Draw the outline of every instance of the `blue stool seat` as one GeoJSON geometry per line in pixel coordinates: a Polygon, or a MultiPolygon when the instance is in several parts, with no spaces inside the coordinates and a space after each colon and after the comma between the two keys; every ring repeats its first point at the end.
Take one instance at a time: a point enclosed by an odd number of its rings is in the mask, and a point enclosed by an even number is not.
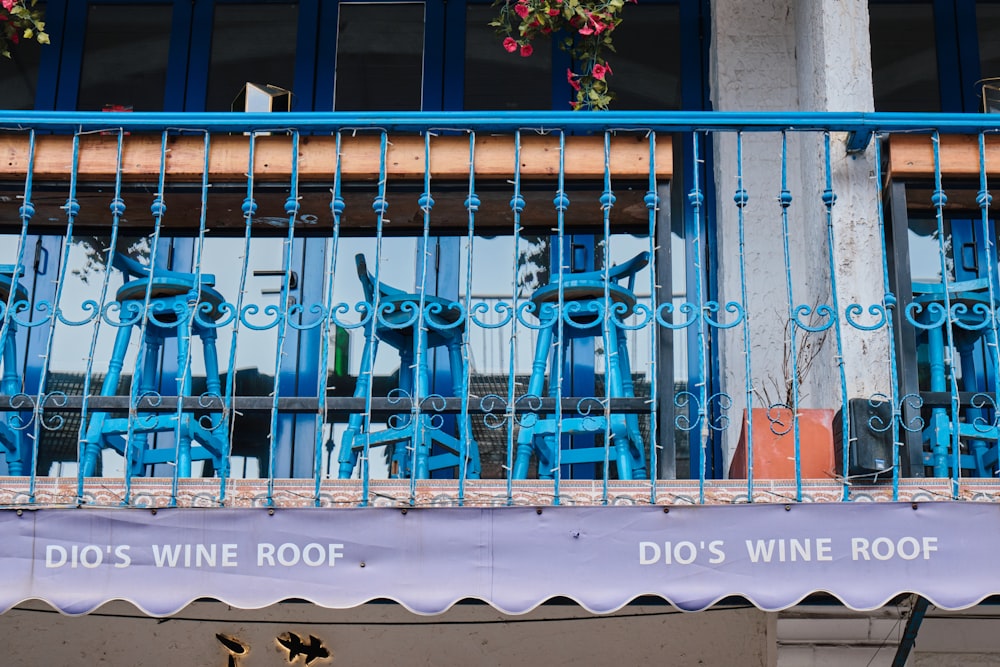
{"type": "MultiPolygon", "coordinates": [[[[635,274],[649,263],[649,253],[643,251],[627,262],[610,268],[606,278],[603,271],[563,274],[561,292],[564,306],[559,310],[560,285],[557,277],[549,284],[536,290],[531,297],[536,316],[550,323],[540,328],[528,388],[528,395],[541,396],[545,386],[550,357],[556,358],[556,345],[562,345],[564,353],[573,338],[603,338],[608,341],[606,389],[610,398],[633,398],[634,392],[625,329],[617,325],[633,311],[637,301],[633,291],[635,274]],[[560,317],[564,318],[561,325],[562,337],[560,341],[560,317]],[[557,317],[546,313],[552,308],[557,317]],[[621,280],[627,280],[627,286],[620,285],[621,280]]],[[[641,479],[647,476],[643,442],[637,414],[612,414],[607,418],[603,415],[576,416],[564,414],[559,421],[554,415],[523,419],[518,433],[516,454],[512,475],[514,479],[526,479],[532,456],[538,458],[538,478],[551,479],[557,471],[557,458],[561,464],[602,463],[605,457],[605,447],[578,447],[557,452],[557,435],[592,434],[610,429],[612,453],[609,458],[616,463],[619,479],[641,479]]],[[[550,372],[549,395],[556,398],[560,390],[550,372]]]]}
{"type": "MultiPolygon", "coordinates": [[[[21,381],[18,371],[16,348],[17,327],[12,312],[18,302],[27,303],[28,295],[27,290],[16,280],[22,273],[22,268],[11,265],[0,265],[0,300],[3,304],[5,317],[0,322],[6,321],[0,353],[3,370],[0,380],[0,394],[10,397],[22,392],[21,381]]],[[[0,424],[0,443],[3,447],[9,474],[15,476],[24,474],[23,464],[25,437],[18,413],[10,410],[3,412],[4,417],[0,424]]]]}
{"type": "MultiPolygon", "coordinates": [[[[465,328],[461,310],[455,302],[432,295],[424,295],[422,326],[418,327],[413,323],[421,303],[420,295],[405,292],[379,282],[377,296],[375,277],[368,271],[364,255],[357,254],[355,260],[367,303],[376,309],[364,327],[365,343],[354,397],[366,397],[372,385],[372,362],[382,341],[398,351],[400,359],[399,390],[409,398],[426,398],[430,392],[428,365],[429,350],[439,347],[447,347],[453,394],[460,397],[463,390],[464,370],[462,347],[465,328]]],[[[364,414],[352,414],[341,441],[338,476],[342,479],[350,478],[365,447],[389,446],[390,475],[395,478],[428,478],[433,472],[464,467],[466,478],[477,479],[481,473],[478,447],[465,423],[460,425],[457,437],[444,432],[430,415],[423,412],[416,419],[410,413],[395,416],[396,426],[379,431],[366,430],[364,414]]]]}
{"type": "MultiPolygon", "coordinates": [[[[222,295],[212,288],[216,279],[210,274],[195,275],[145,266],[117,252],[112,265],[126,275],[126,281],[116,294],[116,301],[121,305],[122,321],[136,320],[118,328],[111,359],[101,390],[101,396],[115,396],[133,328],[145,329],[135,371],[139,397],[158,394],[161,352],[165,339],[177,339],[178,368],[188,368],[186,376],[177,378],[177,396],[191,396],[192,377],[187,359],[192,335],[201,339],[206,369],[206,393],[218,396],[221,392],[216,345],[216,329],[201,322],[216,322],[222,315],[220,305],[225,301],[222,295]],[[143,311],[148,290],[149,306],[142,317],[134,317],[143,311]]],[[[141,414],[132,418],[116,417],[106,412],[94,412],[87,427],[82,458],[83,475],[93,476],[101,450],[109,447],[127,457],[131,475],[144,475],[151,464],[175,462],[179,477],[190,477],[192,460],[210,460],[218,471],[228,450],[228,439],[219,414],[206,419],[191,413],[164,412],[141,414]],[[174,448],[149,448],[149,433],[175,432],[180,436],[174,448]],[[132,440],[129,444],[125,438],[130,432],[132,440]]]]}
{"type": "MultiPolygon", "coordinates": [[[[991,301],[987,279],[975,279],[949,283],[947,303],[952,307],[951,341],[954,346],[954,354],[947,354],[947,324],[929,327],[925,331],[929,362],[931,392],[951,392],[948,380],[948,359],[953,364],[957,362],[956,375],[961,375],[957,383],[960,391],[974,393],[991,392],[985,381],[985,377],[975,366],[976,347],[997,368],[997,342],[990,320],[1000,309],[1000,303],[991,301]]],[[[995,415],[985,407],[966,407],[961,410],[956,424],[949,408],[937,405],[931,408],[931,415],[924,432],[924,440],[930,444],[930,451],[924,454],[925,463],[934,468],[934,475],[942,477],[960,473],[953,470],[954,456],[951,450],[956,435],[965,446],[965,453],[959,453],[960,468],[978,477],[992,477],[997,473],[1000,430],[995,425],[995,415]]],[[[937,321],[942,317],[933,307],[945,308],[945,286],[940,283],[913,283],[913,301],[922,307],[917,319],[925,323],[937,321]]],[[[994,298],[1000,296],[994,289],[994,298]]]]}

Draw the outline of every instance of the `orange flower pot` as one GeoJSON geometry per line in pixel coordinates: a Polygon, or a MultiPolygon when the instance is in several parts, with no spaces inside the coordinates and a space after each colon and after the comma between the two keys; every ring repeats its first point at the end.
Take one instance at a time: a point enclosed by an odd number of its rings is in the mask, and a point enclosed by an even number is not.
{"type": "MultiPolygon", "coordinates": [[[[795,457],[794,434],[791,409],[782,408],[753,408],[753,470],[755,479],[795,479],[795,457]]],[[[801,468],[801,477],[807,479],[828,479],[836,475],[832,427],[834,411],[827,409],[803,409],[799,408],[799,433],[801,468]]],[[[747,437],[749,425],[748,412],[744,410],[741,432],[735,455],[730,466],[729,479],[745,479],[748,475],[748,456],[747,437]]]]}

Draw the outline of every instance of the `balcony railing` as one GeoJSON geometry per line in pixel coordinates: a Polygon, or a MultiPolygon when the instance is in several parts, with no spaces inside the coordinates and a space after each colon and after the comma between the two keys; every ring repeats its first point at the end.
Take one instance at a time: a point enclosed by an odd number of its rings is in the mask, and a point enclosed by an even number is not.
{"type": "Polygon", "coordinates": [[[988,116],[853,114],[610,113],[606,114],[97,114],[0,112],[0,290],[3,294],[1,432],[13,503],[150,504],[150,493],[170,503],[368,504],[390,498],[403,503],[690,502],[906,499],[926,492],[952,498],[994,493],[997,464],[997,259],[988,185],[996,144],[988,116]]]}

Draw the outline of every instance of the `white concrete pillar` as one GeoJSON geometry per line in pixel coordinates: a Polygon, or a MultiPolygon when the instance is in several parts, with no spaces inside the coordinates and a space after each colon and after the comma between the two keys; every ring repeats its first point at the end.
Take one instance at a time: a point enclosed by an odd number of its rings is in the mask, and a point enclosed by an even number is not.
{"type": "MultiPolygon", "coordinates": [[[[719,0],[712,3],[711,94],[716,111],[871,111],[873,104],[866,0],[719,0]]],[[[754,386],[763,387],[753,400],[755,407],[785,401],[787,298],[781,212],[781,136],[775,133],[745,134],[743,140],[744,187],[751,198],[744,208],[744,251],[748,290],[747,309],[754,386]]],[[[846,135],[832,136],[832,178],[837,200],[833,210],[834,250],[840,317],[851,302],[867,306],[881,302],[882,268],[871,149],[859,158],[845,155],[846,135]]],[[[831,304],[827,218],[822,196],[826,181],[822,134],[789,133],[787,187],[793,197],[788,213],[793,302],[797,304],[831,304]]],[[[729,133],[716,136],[714,148],[718,242],[716,252],[721,301],[740,301],[738,209],[732,198],[737,187],[736,137],[729,133]]],[[[875,370],[887,357],[887,333],[863,335],[847,325],[842,327],[848,395],[868,397],[888,390],[888,373],[875,370]]],[[[726,442],[732,456],[746,399],[743,327],[720,331],[717,340],[722,357],[723,389],[733,400],[726,442]]],[[[835,335],[831,330],[823,344],[821,356],[811,364],[800,392],[800,406],[840,408],[841,391],[835,335]]],[[[799,332],[796,344],[815,343],[817,337],[799,332]]]]}

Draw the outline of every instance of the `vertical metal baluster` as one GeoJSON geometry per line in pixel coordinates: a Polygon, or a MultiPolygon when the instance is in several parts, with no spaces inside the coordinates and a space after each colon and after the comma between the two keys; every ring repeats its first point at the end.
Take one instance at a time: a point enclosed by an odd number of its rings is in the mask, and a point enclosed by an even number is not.
{"type": "Polygon", "coordinates": [[[513,240],[514,248],[512,260],[512,304],[511,333],[508,344],[509,357],[507,403],[509,419],[507,437],[507,492],[506,505],[513,505],[513,493],[512,488],[516,443],[514,435],[518,421],[517,412],[517,400],[515,394],[518,322],[520,317],[518,299],[518,279],[519,271],[518,258],[521,227],[521,214],[525,207],[525,200],[521,193],[520,159],[521,141],[521,133],[518,129],[514,134],[514,154],[513,177],[514,193],[509,204],[513,214],[513,240]]]}
{"type": "Polygon", "coordinates": [[[699,166],[702,160],[700,152],[699,132],[692,132],[692,150],[695,167],[692,172],[692,187],[688,195],[692,210],[696,233],[692,241],[692,253],[694,257],[695,290],[698,310],[697,321],[699,385],[698,392],[698,414],[693,421],[691,430],[699,439],[700,456],[699,469],[699,504],[705,504],[705,489],[708,439],[710,434],[708,427],[707,362],[707,346],[706,319],[704,285],[704,266],[702,236],[702,222],[704,199],[704,193],[700,187],[699,166]]]}
{"type": "MultiPolygon", "coordinates": [[[[604,326],[602,326],[602,343],[604,347],[604,416],[605,422],[603,476],[602,483],[602,504],[608,505],[608,484],[610,473],[610,459],[613,435],[611,424],[612,413],[611,406],[612,393],[611,388],[612,375],[611,370],[613,365],[618,365],[620,381],[625,382],[618,356],[617,338],[618,334],[618,313],[613,310],[610,292],[610,247],[611,241],[610,214],[615,201],[615,196],[612,191],[610,161],[611,150],[610,143],[610,132],[604,131],[604,189],[600,198],[604,240],[602,258],[603,289],[602,302],[604,326]]],[[[621,480],[621,469],[617,472],[621,480]]]]}
{"type": "MultiPolygon", "coordinates": [[[[797,332],[799,324],[796,316],[797,308],[795,304],[791,266],[789,220],[788,210],[793,199],[787,185],[788,167],[787,144],[787,130],[783,130],[781,145],[781,188],[779,196],[779,204],[781,208],[781,216],[783,247],[783,252],[789,327],[787,343],[791,362],[792,405],[786,406],[791,410],[796,492],[796,500],[802,502],[801,456],[798,412],[799,398],[799,373],[797,365],[797,332]]],[[[775,427],[773,421],[771,425],[772,432],[775,427]]],[[[769,411],[776,406],[768,406],[769,411]]]]}
{"type": "MultiPolygon", "coordinates": [[[[339,130],[336,134],[336,160],[330,208],[333,222],[332,238],[328,250],[324,295],[323,318],[321,329],[321,355],[319,384],[317,392],[318,406],[315,427],[314,492],[315,498],[314,503],[317,507],[321,504],[320,493],[322,474],[323,425],[329,422],[327,399],[329,370],[329,342],[333,312],[334,287],[339,247],[341,218],[346,204],[341,195],[342,179],[341,134],[339,130]]],[[[332,461],[333,448],[329,453],[332,461]]],[[[333,330],[336,336],[337,329],[334,325],[333,330]]]]}
{"type": "Polygon", "coordinates": [[[749,195],[745,188],[743,165],[743,132],[736,133],[737,164],[737,188],[733,199],[737,207],[739,244],[740,302],[744,311],[743,324],[742,328],[745,360],[744,370],[745,374],[745,393],[747,420],[746,444],[747,466],[747,502],[752,503],[754,498],[753,491],[754,486],[753,397],[753,385],[751,355],[751,337],[747,283],[745,247],[745,208],[749,200],[749,195]]]}
{"type": "MultiPolygon", "coordinates": [[[[983,132],[978,133],[980,185],[976,200],[981,210],[982,233],[986,251],[987,280],[989,299],[990,332],[993,340],[984,342],[984,347],[987,352],[987,358],[992,360],[994,367],[994,378],[1000,383],[1000,352],[997,348],[998,342],[998,330],[996,300],[995,277],[997,266],[997,260],[995,236],[989,234],[990,207],[992,202],[992,197],[988,188],[986,162],[985,137],[983,132]]],[[[997,429],[997,393],[995,390],[992,400],[993,417],[991,424],[992,428],[997,429]]]]}
{"type": "MultiPolygon", "coordinates": [[[[554,382],[556,399],[554,415],[555,422],[553,476],[553,505],[561,505],[561,468],[563,431],[562,427],[563,413],[562,407],[563,389],[563,367],[565,362],[566,332],[565,272],[567,268],[565,254],[565,219],[564,210],[557,210],[557,254],[556,273],[558,296],[556,314],[558,318],[556,322],[557,332],[554,340],[558,341],[555,350],[555,368],[550,371],[550,386],[554,382]]],[[[565,149],[565,132],[560,131],[560,140],[558,181],[560,192],[563,188],[565,149]]]]}
{"type": "MultiPolygon", "coordinates": [[[[834,330],[836,346],[836,359],[840,381],[842,413],[842,433],[846,435],[850,432],[848,420],[849,415],[848,404],[848,392],[844,360],[842,324],[840,314],[835,255],[834,257],[835,238],[833,209],[836,203],[837,196],[833,188],[832,177],[832,166],[830,134],[827,130],[824,134],[825,187],[822,195],[822,199],[826,212],[828,255],[831,291],[832,323],[834,330]]],[[[842,500],[848,501],[850,487],[846,479],[842,483],[842,500]]],[[[843,470],[848,472],[849,448],[843,447],[843,470]]]]}
{"type": "Polygon", "coordinates": [[[936,130],[932,136],[934,171],[934,189],[931,200],[935,211],[938,236],[940,268],[945,306],[946,346],[944,361],[948,374],[948,382],[951,399],[950,411],[951,421],[950,427],[953,459],[951,473],[947,473],[947,459],[940,460],[935,455],[935,476],[949,474],[953,498],[958,499],[959,481],[961,471],[960,444],[958,428],[960,421],[960,405],[957,381],[952,357],[954,346],[953,315],[951,305],[951,298],[946,259],[944,220],[944,208],[947,202],[947,197],[943,189],[940,159],[940,135],[936,130]]]}
{"type": "MultiPolygon", "coordinates": [[[[67,224],[57,283],[49,330],[47,336],[43,366],[40,376],[38,393],[35,403],[36,414],[33,437],[38,442],[42,419],[41,409],[45,394],[55,329],[61,314],[61,297],[65,283],[68,260],[72,243],[75,219],[81,209],[76,198],[79,166],[79,133],[74,133],[73,142],[69,189],[67,200],[63,208],[66,212],[67,224]]],[[[89,375],[85,375],[82,393],[80,429],[78,444],[77,503],[84,504],[83,453],[80,446],[83,442],[87,424],[87,414],[90,380],[89,375]]],[[[97,317],[100,316],[98,307],[97,317]]]]}
{"type": "MultiPolygon", "coordinates": [[[[658,375],[659,369],[658,346],[658,338],[661,333],[656,321],[656,314],[658,310],[658,272],[661,268],[657,263],[657,221],[660,204],[658,190],[656,156],[656,133],[652,131],[648,132],[649,149],[649,188],[643,200],[648,210],[648,239],[650,258],[649,278],[650,300],[650,365],[649,432],[650,436],[649,453],[650,503],[657,504],[658,440],[666,434],[659,434],[657,420],[659,397],[658,375]]],[[[662,269],[669,271],[673,268],[668,266],[662,269]]]]}
{"type": "Polygon", "coordinates": [[[285,202],[284,210],[288,218],[288,231],[284,244],[283,264],[285,271],[279,297],[276,350],[270,419],[268,487],[268,504],[273,505],[276,458],[276,446],[278,441],[281,368],[285,342],[291,311],[289,304],[289,294],[291,282],[293,247],[295,234],[295,223],[299,209],[299,176],[298,172],[299,146],[299,130],[292,130],[290,193],[285,202]]]}
{"type": "MultiPolygon", "coordinates": [[[[201,304],[201,289],[205,235],[207,231],[207,219],[209,184],[209,170],[210,136],[206,132],[205,139],[198,235],[195,244],[193,302],[189,294],[187,320],[184,324],[187,328],[186,338],[187,342],[184,359],[178,370],[178,397],[175,429],[178,435],[181,429],[184,411],[183,400],[191,390],[191,365],[194,328],[201,304]]],[[[220,485],[224,490],[228,472],[228,452],[221,452],[220,457],[223,468],[220,472],[220,485]]],[[[180,467],[179,436],[176,444],[178,449],[177,462],[175,468],[174,483],[176,488],[180,467]]],[[[179,321],[178,326],[183,326],[179,321]]]]}
{"type": "MultiPolygon", "coordinates": [[[[258,206],[254,198],[254,165],[255,159],[256,131],[250,131],[248,142],[247,192],[240,209],[244,220],[244,239],[241,269],[235,304],[232,308],[232,327],[227,365],[225,395],[223,400],[224,406],[224,414],[228,416],[228,441],[229,451],[232,451],[236,420],[238,415],[234,405],[236,355],[240,330],[244,315],[244,300],[249,269],[253,222],[258,206]]],[[[270,504],[272,499],[269,491],[266,503],[270,504]]],[[[209,140],[206,135],[206,148],[209,140]]],[[[207,165],[204,169],[207,174],[207,165]]]]}
{"type": "MultiPolygon", "coordinates": [[[[415,366],[413,405],[411,416],[414,431],[413,448],[411,454],[410,495],[409,502],[411,506],[416,504],[416,490],[417,480],[425,471],[418,465],[420,458],[420,450],[426,447],[428,462],[433,445],[433,441],[430,431],[434,428],[433,417],[428,419],[425,427],[423,421],[422,401],[426,398],[423,394],[424,388],[429,396],[435,393],[429,385],[431,369],[427,369],[427,388],[421,386],[421,369],[428,364],[429,350],[427,345],[415,344],[416,352],[413,362],[415,366]]],[[[423,216],[422,244],[423,250],[420,256],[420,281],[418,288],[419,307],[413,334],[417,341],[421,335],[429,337],[429,329],[426,325],[425,319],[428,261],[431,251],[429,251],[431,210],[434,204],[430,191],[431,177],[430,130],[423,132],[424,142],[424,164],[423,191],[417,202],[423,216]]],[[[426,472],[429,478],[429,468],[426,472]]]]}
{"type": "MultiPolygon", "coordinates": [[[[126,473],[125,478],[125,504],[130,503],[132,478],[129,464],[131,452],[131,445],[135,430],[135,423],[138,418],[137,409],[138,402],[142,400],[154,400],[159,403],[158,399],[138,395],[139,381],[139,372],[147,331],[153,280],[153,271],[161,230],[162,218],[166,210],[163,200],[165,185],[167,131],[161,134],[161,151],[157,193],[151,206],[151,212],[154,217],[154,228],[150,253],[150,278],[147,282],[141,313],[132,314],[139,317],[140,331],[136,360],[129,388],[129,413],[125,444],[126,473]]],[[[111,271],[110,263],[107,270],[111,271]]]]}
{"type": "Polygon", "coordinates": [[[470,340],[473,321],[471,314],[472,306],[471,302],[473,286],[473,264],[475,241],[475,216],[481,203],[475,189],[475,154],[476,136],[474,131],[469,131],[469,187],[467,199],[464,204],[468,212],[467,254],[464,308],[465,326],[462,343],[463,383],[463,390],[461,398],[460,455],[458,498],[459,506],[464,505],[466,480],[468,472],[468,461],[472,439],[471,418],[469,412],[469,405],[471,390],[471,377],[470,340]]]}
{"type": "MultiPolygon", "coordinates": [[[[894,330],[893,313],[897,302],[896,297],[892,292],[890,283],[883,199],[881,191],[882,183],[881,143],[873,132],[874,165],[877,213],[882,257],[884,300],[883,304],[890,364],[890,402],[893,408],[893,415],[891,425],[893,466],[892,501],[898,501],[900,470],[900,458],[899,454],[902,411],[901,399],[899,397],[896,350],[894,342],[894,330]]],[[[845,467],[845,471],[850,469],[845,467]]]]}
{"type": "MultiPolygon", "coordinates": [[[[384,218],[389,205],[385,198],[387,183],[387,134],[383,130],[380,134],[379,175],[377,194],[372,207],[376,214],[376,258],[374,274],[374,292],[371,307],[371,334],[373,338],[373,344],[369,346],[368,367],[370,373],[374,374],[375,343],[377,343],[377,327],[379,319],[380,299],[380,279],[384,218]]],[[[371,444],[371,407],[374,382],[369,382],[366,395],[364,432],[366,437],[361,459],[362,465],[362,497],[361,506],[368,506],[370,496],[370,465],[369,461],[371,444]]]]}
{"type": "MultiPolygon", "coordinates": [[[[94,371],[94,359],[97,349],[97,340],[101,332],[101,319],[108,317],[108,284],[111,278],[112,264],[118,244],[118,229],[121,218],[125,213],[125,202],[121,199],[122,185],[122,148],[125,132],[119,127],[115,164],[115,177],[114,196],[109,207],[111,211],[111,239],[108,244],[106,266],[101,284],[101,294],[98,300],[98,308],[94,322],[93,332],[90,337],[90,347],[87,353],[87,363],[84,372],[84,395],[90,394],[89,379],[94,371]]],[[[128,490],[132,471],[129,460],[129,443],[125,442],[125,485],[128,490]]],[[[122,504],[126,505],[131,501],[127,494],[122,500],[122,504]]],[[[173,492],[170,499],[172,504],[177,500],[173,492]]],[[[119,321],[122,316],[121,304],[119,304],[119,321]]],[[[66,243],[68,248],[71,241],[67,238],[66,243]]],[[[62,286],[62,277],[60,277],[60,289],[62,286]]],[[[82,426],[86,429],[86,421],[82,426]]]]}
{"type": "MultiPolygon", "coordinates": [[[[21,222],[21,230],[19,234],[18,245],[10,289],[0,322],[0,353],[5,349],[8,339],[12,335],[11,328],[16,326],[13,312],[17,294],[18,270],[24,270],[24,257],[29,223],[36,210],[32,201],[33,177],[35,154],[35,130],[31,129],[29,133],[27,166],[22,204],[18,211],[21,222]]],[[[29,502],[34,503],[35,497],[39,443],[38,438],[32,438],[29,477],[29,502]]],[[[27,424],[22,421],[20,415],[13,416],[7,411],[3,411],[2,416],[13,428],[21,433],[21,446],[25,444],[27,424]]],[[[17,388],[20,395],[16,400],[14,396],[8,397],[8,408],[23,407],[27,401],[23,385],[17,388]]],[[[15,454],[23,460],[25,452],[19,449],[15,454]]],[[[3,372],[7,374],[14,370],[4,367],[3,372]]],[[[10,466],[8,462],[8,471],[10,475],[10,466]]]]}

